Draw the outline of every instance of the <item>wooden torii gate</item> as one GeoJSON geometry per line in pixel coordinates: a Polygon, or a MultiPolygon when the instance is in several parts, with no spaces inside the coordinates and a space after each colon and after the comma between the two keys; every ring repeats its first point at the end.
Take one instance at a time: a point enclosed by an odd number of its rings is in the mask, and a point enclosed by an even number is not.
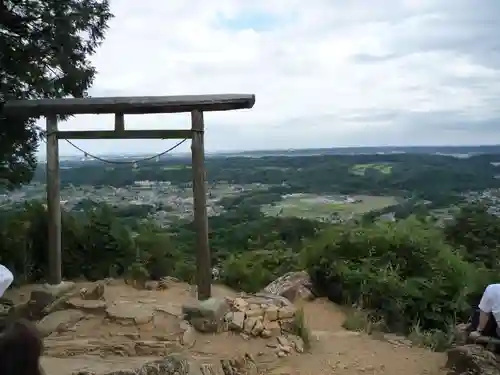
{"type": "Polygon", "coordinates": [[[220,95],[157,96],[153,97],[106,97],[51,99],[21,100],[8,101],[4,106],[4,113],[8,116],[36,117],[45,116],[47,124],[46,134],[47,154],[47,204],[49,219],[48,229],[49,263],[49,275],[48,280],[50,284],[58,284],[62,282],[61,235],[61,220],[59,150],[58,139],[180,139],[191,138],[193,182],[194,220],[197,230],[197,271],[196,275],[198,299],[203,300],[211,297],[211,257],[208,239],[208,225],[206,201],[206,183],[204,161],[204,126],[203,111],[221,111],[252,108],[255,102],[255,95],[247,94],[225,94],[220,95]],[[125,130],[124,115],[138,114],[179,113],[182,112],[191,112],[191,129],[147,130],[125,130]],[[75,115],[78,114],[115,114],[115,130],[104,131],[100,130],[64,131],[58,130],[58,115],[75,115]]]}

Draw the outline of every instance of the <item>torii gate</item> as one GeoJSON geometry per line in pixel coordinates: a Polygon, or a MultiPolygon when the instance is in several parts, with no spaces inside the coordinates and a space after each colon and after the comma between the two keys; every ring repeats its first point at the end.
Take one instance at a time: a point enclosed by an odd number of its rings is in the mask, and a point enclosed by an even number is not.
{"type": "Polygon", "coordinates": [[[203,112],[233,110],[254,107],[255,95],[247,94],[223,94],[219,95],[157,96],[153,97],[106,97],[20,100],[8,101],[4,106],[4,114],[10,116],[35,117],[45,116],[47,125],[47,203],[49,219],[48,230],[49,262],[49,275],[48,280],[50,284],[58,284],[62,282],[61,233],[61,219],[59,151],[58,139],[180,139],[191,138],[193,181],[194,219],[197,230],[197,271],[196,278],[199,301],[211,297],[211,257],[208,239],[208,223],[206,201],[206,180],[204,162],[204,127],[203,112]],[[182,112],[191,112],[191,129],[163,130],[126,130],[124,124],[124,115],[136,114],[179,113],[182,112]],[[75,115],[77,114],[115,114],[115,130],[106,130],[58,131],[58,115],[75,115]]]}

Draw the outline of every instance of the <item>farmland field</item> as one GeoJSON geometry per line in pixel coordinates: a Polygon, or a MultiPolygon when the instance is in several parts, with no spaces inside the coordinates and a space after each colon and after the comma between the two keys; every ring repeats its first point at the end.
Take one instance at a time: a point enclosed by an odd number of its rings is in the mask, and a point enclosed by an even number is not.
{"type": "Polygon", "coordinates": [[[284,199],[275,205],[266,205],[261,208],[264,213],[271,216],[291,216],[315,219],[326,219],[336,215],[345,218],[355,215],[363,214],[370,211],[382,208],[399,203],[396,198],[388,196],[375,196],[359,195],[346,197],[344,196],[321,196],[310,194],[295,194],[284,197],[284,199]]]}
{"type": "Polygon", "coordinates": [[[164,170],[178,170],[187,169],[191,169],[191,165],[168,165],[170,166],[165,166],[161,168],[164,170]]]}
{"type": "Polygon", "coordinates": [[[363,175],[364,175],[366,171],[372,169],[384,174],[390,174],[392,170],[392,165],[383,163],[370,163],[368,164],[358,164],[354,165],[351,169],[351,173],[362,176],[363,175]]]}

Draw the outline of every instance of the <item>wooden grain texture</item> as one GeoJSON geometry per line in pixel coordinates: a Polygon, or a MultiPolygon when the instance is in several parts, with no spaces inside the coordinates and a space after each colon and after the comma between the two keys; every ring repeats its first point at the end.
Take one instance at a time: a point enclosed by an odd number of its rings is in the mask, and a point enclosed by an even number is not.
{"type": "Polygon", "coordinates": [[[206,197],[206,184],[204,160],[204,123],[203,114],[200,110],[191,112],[192,124],[192,161],[194,212],[194,221],[197,231],[196,249],[197,259],[197,271],[196,275],[198,299],[202,301],[211,297],[211,283],[212,279],[211,266],[211,257],[209,245],[207,208],[206,197]]]}
{"type": "Polygon", "coordinates": [[[46,142],[47,148],[47,166],[46,170],[47,176],[47,200],[48,222],[48,236],[49,268],[48,283],[56,285],[62,282],[61,235],[61,214],[60,191],[60,181],[59,154],[58,139],[56,134],[58,125],[56,115],[47,116],[47,138],[46,142]]]}
{"type": "Polygon", "coordinates": [[[7,101],[3,110],[6,115],[12,115],[28,117],[46,116],[52,114],[64,115],[81,114],[108,114],[112,113],[131,114],[166,113],[190,112],[195,110],[202,111],[220,111],[253,108],[255,101],[255,94],[220,94],[218,95],[196,95],[174,96],[130,97],[105,97],[50,99],[22,100],[7,101]]]}

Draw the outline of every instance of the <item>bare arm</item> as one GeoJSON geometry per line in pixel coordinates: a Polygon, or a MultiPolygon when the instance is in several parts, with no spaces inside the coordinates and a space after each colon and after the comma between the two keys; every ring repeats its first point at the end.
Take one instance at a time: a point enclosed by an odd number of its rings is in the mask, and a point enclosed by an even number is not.
{"type": "Polygon", "coordinates": [[[483,312],[485,311],[480,310],[479,322],[478,324],[477,331],[481,332],[482,331],[484,330],[488,322],[489,318],[489,313],[483,312]]]}

